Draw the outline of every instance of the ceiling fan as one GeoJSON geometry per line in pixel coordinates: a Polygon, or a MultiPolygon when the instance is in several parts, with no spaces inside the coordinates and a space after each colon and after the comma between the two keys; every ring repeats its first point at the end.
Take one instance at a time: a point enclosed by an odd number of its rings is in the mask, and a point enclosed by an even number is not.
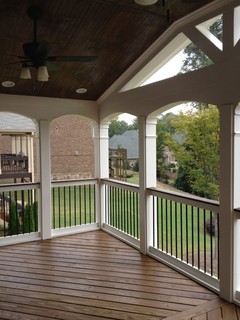
{"type": "Polygon", "coordinates": [[[9,63],[8,65],[12,64],[21,63],[22,67],[20,77],[22,79],[30,79],[31,77],[29,68],[32,67],[38,70],[37,80],[42,81],[48,81],[48,76],[47,67],[54,70],[58,68],[50,63],[59,61],[66,62],[88,62],[96,60],[96,56],[53,56],[49,55],[50,47],[49,43],[47,41],[43,41],[39,42],[37,39],[37,21],[43,16],[43,11],[40,7],[32,6],[27,9],[27,14],[29,18],[33,20],[33,42],[24,43],[22,46],[24,56],[16,56],[20,60],[17,62],[9,63]]]}

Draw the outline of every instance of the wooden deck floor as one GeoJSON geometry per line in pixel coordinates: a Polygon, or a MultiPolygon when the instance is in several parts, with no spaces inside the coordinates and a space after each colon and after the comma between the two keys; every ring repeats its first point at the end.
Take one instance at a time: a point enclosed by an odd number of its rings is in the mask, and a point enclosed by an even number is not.
{"type": "Polygon", "coordinates": [[[234,306],[223,302],[213,293],[197,284],[191,280],[149,257],[143,256],[139,252],[102,231],[97,231],[70,236],[0,248],[0,319],[36,320],[59,319],[73,320],[77,319],[92,320],[122,319],[127,320],[158,320],[163,319],[180,320],[219,320],[223,319],[240,320],[240,311],[234,306]]]}

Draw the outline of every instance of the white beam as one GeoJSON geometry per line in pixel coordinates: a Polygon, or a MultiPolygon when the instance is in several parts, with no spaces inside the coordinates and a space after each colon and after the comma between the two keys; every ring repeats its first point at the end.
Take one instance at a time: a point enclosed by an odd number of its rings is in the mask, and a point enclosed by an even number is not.
{"type": "Polygon", "coordinates": [[[237,70],[240,70],[240,52],[235,52],[235,56],[230,56],[228,59],[214,65],[195,71],[179,75],[172,78],[153,83],[145,86],[136,88],[128,91],[119,93],[107,101],[104,102],[101,107],[101,118],[103,119],[115,112],[130,112],[137,116],[143,115],[146,116],[158,110],[161,112],[161,108],[171,103],[177,102],[196,101],[209,103],[217,105],[230,103],[229,101],[236,103],[240,100],[240,95],[239,84],[236,80],[237,70]]]}

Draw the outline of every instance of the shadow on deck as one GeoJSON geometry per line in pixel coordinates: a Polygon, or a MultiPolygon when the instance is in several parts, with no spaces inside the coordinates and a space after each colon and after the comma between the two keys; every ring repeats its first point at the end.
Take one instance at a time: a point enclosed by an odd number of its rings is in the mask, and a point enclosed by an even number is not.
{"type": "Polygon", "coordinates": [[[0,319],[40,320],[59,319],[73,320],[77,319],[92,320],[122,319],[129,320],[157,320],[161,319],[178,320],[228,319],[235,320],[240,319],[240,309],[223,301],[214,293],[175,271],[149,257],[141,255],[138,251],[102,231],[95,231],[40,241],[0,248],[0,319]]]}

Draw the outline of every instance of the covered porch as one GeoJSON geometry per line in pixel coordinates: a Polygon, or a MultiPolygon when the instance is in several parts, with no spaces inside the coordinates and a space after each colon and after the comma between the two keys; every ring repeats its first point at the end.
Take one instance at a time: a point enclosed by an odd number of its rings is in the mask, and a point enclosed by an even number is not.
{"type": "Polygon", "coordinates": [[[240,289],[240,257],[239,253],[240,225],[239,215],[240,201],[239,192],[240,164],[240,93],[236,73],[240,68],[240,13],[239,0],[218,0],[185,19],[174,23],[164,35],[96,101],[5,94],[1,94],[0,110],[21,114],[35,120],[38,126],[37,146],[38,162],[37,178],[34,183],[0,185],[2,225],[0,243],[0,250],[2,270],[1,305],[5,320],[15,315],[24,319],[55,319],[64,317],[78,318],[78,312],[85,319],[130,319],[146,319],[207,319],[239,319],[240,289]],[[220,117],[220,197],[218,201],[156,189],[156,120],[158,115],[175,105],[190,101],[197,101],[217,105],[220,117]],[[51,181],[51,165],[50,124],[53,119],[68,114],[75,114],[92,120],[93,126],[93,136],[95,144],[95,179],[51,181]],[[128,112],[138,117],[139,131],[139,186],[109,179],[108,132],[109,121],[117,115],[128,112]],[[192,40],[211,57],[213,64],[208,67],[143,86],[144,78],[148,77],[161,61],[167,61],[192,40]],[[219,48],[205,32],[209,21],[220,15],[223,17],[223,43],[219,48]],[[21,207],[13,210],[20,221],[10,233],[6,218],[13,203],[20,203],[21,207]],[[28,220],[24,220],[24,211],[28,204],[28,220]],[[210,227],[207,234],[207,221],[210,227]]]}

